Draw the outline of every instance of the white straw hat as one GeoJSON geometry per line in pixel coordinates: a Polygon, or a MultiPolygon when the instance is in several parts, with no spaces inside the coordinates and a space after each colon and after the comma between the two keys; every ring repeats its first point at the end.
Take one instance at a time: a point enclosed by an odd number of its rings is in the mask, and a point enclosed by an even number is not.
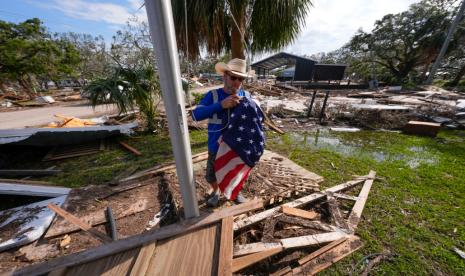
{"type": "Polygon", "coordinates": [[[231,60],[226,64],[224,62],[220,62],[215,65],[215,69],[218,74],[223,75],[224,75],[224,72],[230,72],[231,74],[243,77],[247,77],[248,75],[247,71],[246,70],[246,61],[242,59],[235,58],[231,60]]]}

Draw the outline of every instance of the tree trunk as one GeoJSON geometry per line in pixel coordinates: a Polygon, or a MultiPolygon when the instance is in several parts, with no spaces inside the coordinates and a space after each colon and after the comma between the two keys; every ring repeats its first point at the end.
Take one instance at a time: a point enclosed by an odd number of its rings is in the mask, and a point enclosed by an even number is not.
{"type": "MultiPolygon", "coordinates": [[[[245,50],[244,44],[245,44],[242,38],[241,33],[245,35],[245,17],[246,5],[244,4],[231,11],[234,18],[231,19],[232,28],[231,29],[231,46],[232,58],[236,58],[245,59],[244,48],[245,50]],[[240,32],[236,25],[236,23],[240,27],[240,32]],[[234,19],[237,22],[235,23],[234,19]]],[[[238,4],[240,1],[235,2],[238,4]]]]}
{"type": "Polygon", "coordinates": [[[24,79],[22,78],[18,78],[18,81],[20,84],[24,89],[28,95],[29,97],[29,99],[34,99],[36,95],[34,91],[31,89],[31,85],[24,79]]]}
{"type": "Polygon", "coordinates": [[[453,87],[457,86],[461,79],[464,77],[465,73],[465,64],[464,64],[459,71],[455,77],[448,85],[449,86],[453,87]]]}

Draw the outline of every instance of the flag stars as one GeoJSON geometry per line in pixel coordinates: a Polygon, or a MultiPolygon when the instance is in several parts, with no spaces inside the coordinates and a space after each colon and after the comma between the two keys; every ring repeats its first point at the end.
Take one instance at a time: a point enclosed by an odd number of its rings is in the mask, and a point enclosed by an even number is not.
{"type": "Polygon", "coordinates": [[[245,120],[247,117],[244,113],[242,116],[241,114],[241,118],[245,120]]]}
{"type": "Polygon", "coordinates": [[[248,155],[252,154],[251,153],[251,151],[249,150],[245,150],[245,153],[248,155]]]}
{"type": "Polygon", "coordinates": [[[243,126],[239,126],[238,130],[239,128],[239,131],[243,131],[245,128],[243,126]]]}
{"type": "Polygon", "coordinates": [[[233,127],[231,124],[227,127],[230,129],[233,127]]]}
{"type": "Polygon", "coordinates": [[[242,138],[241,137],[237,137],[236,140],[237,142],[241,142],[242,140],[242,138]]]}
{"type": "Polygon", "coordinates": [[[256,131],[256,130],[252,128],[250,131],[251,133],[255,133],[256,131]]]}
{"type": "Polygon", "coordinates": [[[233,113],[231,113],[231,118],[234,118],[235,116],[235,114],[233,113]]]}
{"type": "Polygon", "coordinates": [[[262,141],[261,140],[259,144],[261,145],[259,146],[264,146],[264,142],[262,141]]]}
{"type": "Polygon", "coordinates": [[[253,144],[254,142],[251,138],[249,141],[250,144],[253,144]]]}
{"type": "Polygon", "coordinates": [[[254,116],[253,121],[256,123],[258,119],[255,117],[254,116]]]}

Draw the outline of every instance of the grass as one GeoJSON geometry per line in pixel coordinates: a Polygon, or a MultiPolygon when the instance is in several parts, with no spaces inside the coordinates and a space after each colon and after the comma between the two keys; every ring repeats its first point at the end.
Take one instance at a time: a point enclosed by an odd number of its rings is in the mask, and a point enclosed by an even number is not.
{"type": "MultiPolygon", "coordinates": [[[[376,171],[379,178],[373,185],[360,223],[357,230],[365,245],[358,251],[324,271],[322,275],[346,275],[353,270],[356,276],[360,271],[361,266],[353,267],[366,256],[374,253],[389,252],[396,255],[389,261],[384,261],[375,267],[375,274],[397,275],[402,274],[428,275],[433,274],[464,275],[465,261],[452,251],[453,246],[465,250],[465,131],[442,131],[436,139],[404,135],[399,133],[362,131],[354,133],[292,133],[281,136],[269,134],[267,148],[288,157],[295,162],[325,178],[322,187],[329,187],[351,179],[353,175],[365,175],[371,169],[376,171]]],[[[148,135],[146,134],[123,140],[143,153],[139,158],[114,143],[109,150],[93,155],[46,163],[45,167],[55,165],[64,172],[52,177],[42,179],[69,187],[78,187],[90,184],[104,184],[122,172],[135,168],[142,170],[173,159],[170,140],[167,134],[148,135]]],[[[190,135],[193,154],[206,150],[207,135],[205,131],[192,131],[190,135]]],[[[22,168],[29,167],[26,163],[21,163],[22,168]]]]}
{"type": "Polygon", "coordinates": [[[324,187],[332,186],[352,178],[353,174],[360,175],[367,174],[370,169],[375,170],[380,180],[376,180],[368,199],[357,233],[366,244],[362,249],[323,272],[323,275],[346,275],[353,270],[356,276],[359,268],[352,267],[364,257],[374,253],[388,252],[395,254],[391,261],[382,263],[376,267],[376,274],[396,275],[401,274],[427,275],[434,274],[463,275],[465,270],[465,262],[452,250],[453,246],[464,249],[465,245],[465,157],[465,132],[456,132],[441,132],[438,138],[434,139],[383,132],[332,133],[329,138],[338,140],[338,145],[329,143],[325,146],[316,147],[313,142],[303,142],[305,138],[297,139],[289,134],[283,137],[272,137],[268,142],[268,148],[289,157],[290,159],[325,178],[324,187]]]}

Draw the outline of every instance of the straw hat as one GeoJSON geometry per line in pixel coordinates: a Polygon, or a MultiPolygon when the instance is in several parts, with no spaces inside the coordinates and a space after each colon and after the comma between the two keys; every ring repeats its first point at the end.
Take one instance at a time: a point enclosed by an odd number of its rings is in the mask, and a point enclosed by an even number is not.
{"type": "Polygon", "coordinates": [[[229,72],[234,75],[242,77],[246,77],[249,75],[246,70],[246,61],[242,59],[235,58],[231,60],[226,64],[224,62],[220,62],[215,65],[215,69],[218,74],[223,75],[224,75],[225,72],[229,72]]]}

